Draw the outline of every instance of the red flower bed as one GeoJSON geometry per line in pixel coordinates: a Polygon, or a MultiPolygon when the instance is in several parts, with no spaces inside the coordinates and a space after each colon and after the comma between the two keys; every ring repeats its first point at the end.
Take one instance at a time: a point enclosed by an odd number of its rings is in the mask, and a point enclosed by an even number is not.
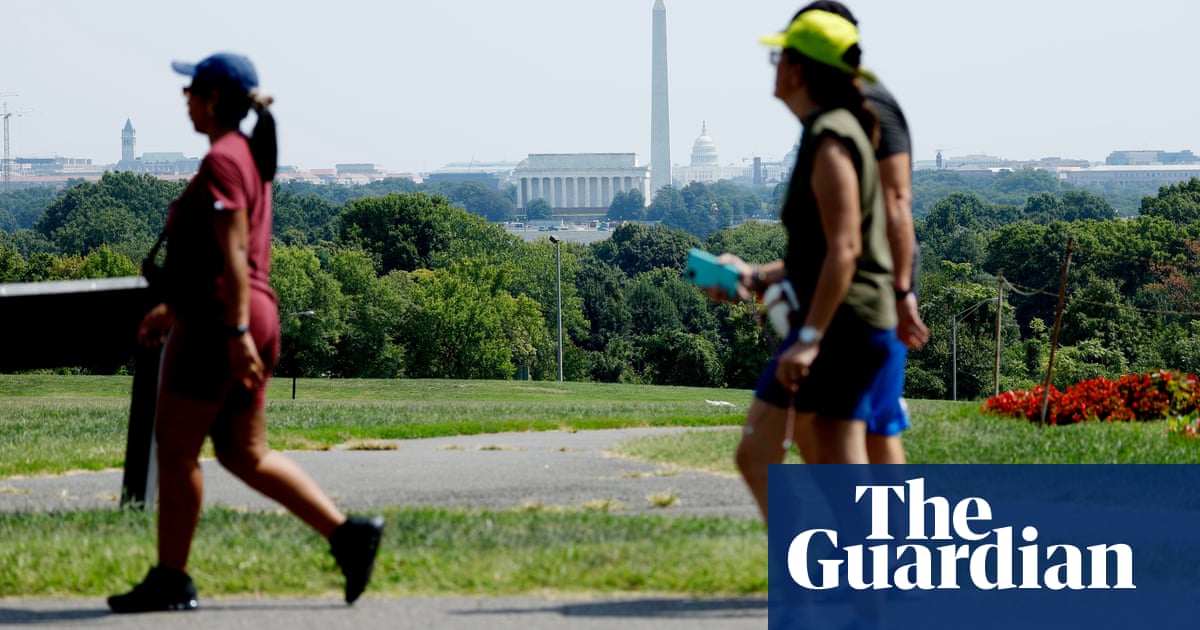
{"type": "MultiPolygon", "coordinates": [[[[1200,380],[1196,375],[1166,370],[1160,370],[1149,374],[1123,376],[1115,381],[1101,377],[1080,382],[1061,392],[1051,386],[1047,412],[1047,421],[1053,425],[1090,421],[1118,421],[1151,420],[1200,414],[1200,380]]],[[[989,398],[983,406],[983,411],[1034,421],[1040,420],[1044,388],[1039,386],[1027,391],[1008,391],[989,398]]]]}

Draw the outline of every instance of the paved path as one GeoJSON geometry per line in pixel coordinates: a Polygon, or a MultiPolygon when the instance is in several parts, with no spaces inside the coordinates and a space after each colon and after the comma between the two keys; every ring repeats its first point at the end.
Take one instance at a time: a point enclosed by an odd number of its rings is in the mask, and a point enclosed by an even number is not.
{"type": "MultiPolygon", "coordinates": [[[[391,450],[344,450],[288,453],[348,511],[364,512],[375,506],[416,505],[509,508],[530,504],[576,506],[593,501],[613,501],[628,507],[623,512],[712,515],[757,518],[756,508],[738,477],[680,470],[613,456],[607,451],[623,439],[674,432],[679,429],[631,429],[601,431],[506,433],[390,442],[391,450]],[[666,492],[676,494],[678,503],[666,508],[655,507],[647,496],[666,492]]],[[[559,628],[611,630],[765,628],[766,607],[764,598],[695,599],[668,597],[610,597],[591,599],[446,597],[442,598],[372,597],[369,592],[361,602],[349,608],[334,598],[278,599],[202,599],[202,610],[192,613],[113,616],[95,599],[0,599],[0,625],[26,625],[38,628],[246,628],[256,630],[295,630],[303,628],[410,628],[514,630],[559,628]]],[[[46,477],[0,479],[0,511],[29,510],[61,511],[116,506],[122,472],[107,471],[46,477]]],[[[243,486],[213,462],[205,461],[206,505],[238,506],[253,509],[273,509],[278,506],[243,486]]]]}
{"type": "MultiPolygon", "coordinates": [[[[380,442],[393,450],[344,450],[289,452],[289,456],[309,472],[343,509],[355,512],[368,511],[374,506],[457,506],[511,508],[536,503],[551,506],[577,506],[590,501],[612,500],[624,504],[630,513],[665,511],[648,501],[647,495],[668,492],[678,495],[678,503],[664,510],[669,514],[757,516],[752,500],[738,477],[688,471],[612,456],[608,451],[620,441],[640,436],[676,432],[680,429],[625,429],[596,431],[510,433],[380,442]]],[[[77,510],[117,505],[122,473],[115,470],[95,473],[75,473],[50,477],[0,479],[0,511],[25,510],[77,510]]],[[[206,487],[205,504],[264,509],[279,507],[225,472],[215,461],[203,461],[206,487]]]]}
{"type": "Polygon", "coordinates": [[[350,628],[358,629],[519,630],[571,629],[576,630],[763,630],[766,626],[766,600],[746,598],[688,600],[684,598],[617,598],[561,600],[533,597],[475,598],[363,598],[351,608],[331,599],[202,600],[202,608],[194,612],[135,615],[111,615],[100,600],[42,600],[0,599],[0,626],[27,626],[38,629],[65,628],[152,630],[170,629],[287,630],[350,628]]]}

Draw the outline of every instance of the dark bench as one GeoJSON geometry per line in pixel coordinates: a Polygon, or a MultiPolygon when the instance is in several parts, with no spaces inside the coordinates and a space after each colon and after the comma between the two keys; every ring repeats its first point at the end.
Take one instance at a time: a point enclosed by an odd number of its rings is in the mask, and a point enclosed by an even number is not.
{"type": "Polygon", "coordinates": [[[147,506],[153,504],[156,476],[151,459],[159,358],[160,350],[141,348],[136,342],[136,332],[143,315],[154,304],[144,279],[140,276],[90,280],[0,284],[0,331],[4,331],[5,338],[0,357],[0,372],[67,367],[85,367],[107,374],[132,361],[134,369],[121,501],[122,506],[147,506]]]}

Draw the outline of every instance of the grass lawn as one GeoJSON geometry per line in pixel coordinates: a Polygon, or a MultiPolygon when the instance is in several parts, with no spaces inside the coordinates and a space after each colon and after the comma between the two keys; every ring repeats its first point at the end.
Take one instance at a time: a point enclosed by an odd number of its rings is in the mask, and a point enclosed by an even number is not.
{"type": "MultiPolygon", "coordinates": [[[[411,595],[635,592],[704,595],[763,594],[767,587],[765,530],[757,520],[616,515],[603,512],[474,511],[392,507],[381,512],[389,521],[368,595],[411,595]]],[[[154,562],[154,513],[131,511],[95,510],[55,514],[0,514],[0,592],[7,596],[47,597],[78,596],[98,598],[129,589],[154,562]]],[[[290,514],[239,512],[227,509],[207,509],[203,513],[194,546],[192,574],[203,597],[222,596],[341,594],[342,578],[323,540],[290,514]]]]}
{"type": "MultiPolygon", "coordinates": [[[[1040,427],[1033,423],[981,413],[977,402],[909,401],[913,427],[903,435],[909,462],[916,464],[1006,464],[1193,464],[1200,463],[1200,440],[1177,441],[1166,438],[1166,421],[1131,423],[1087,423],[1058,427],[1040,427]]],[[[740,427],[717,431],[693,431],[678,435],[639,438],[622,443],[617,450],[624,455],[661,463],[731,474],[737,473],[732,456],[741,435],[740,427]]],[[[800,458],[792,453],[787,461],[801,462],[800,458]]]]}
{"type": "MultiPolygon", "coordinates": [[[[268,414],[269,441],[273,448],[284,450],[324,449],[354,440],[399,439],[512,431],[670,426],[718,426],[739,424],[752,395],[750,391],[675,387],[653,387],[575,383],[498,381],[302,379],[297,384],[297,400],[291,400],[291,379],[275,379],[269,391],[268,414]],[[719,400],[736,404],[735,408],[709,405],[705,400],[719,400]]],[[[0,375],[0,476],[57,474],[70,470],[98,470],[123,466],[132,378],[128,377],[29,375],[0,375]]]]}
{"type": "MultiPolygon", "coordinates": [[[[765,594],[765,529],[755,520],[612,514],[599,510],[451,510],[397,507],[383,510],[390,523],[370,594],[472,594],[629,592],[705,595],[765,594]]],[[[752,392],[734,390],[542,382],[301,379],[292,401],[290,379],[278,379],[269,393],[270,441],[278,449],[320,449],[355,440],[394,439],[503,431],[658,426],[708,427],[671,436],[636,439],[619,445],[620,454],[683,467],[733,473],[732,455],[752,392]],[[715,406],[705,401],[727,401],[735,406],[715,406]]],[[[981,414],[978,402],[910,401],[914,427],[904,437],[912,463],[1200,463],[1200,440],[1181,442],[1167,439],[1164,422],[1047,427],[981,414]]],[[[0,478],[121,467],[123,460],[131,378],[0,374],[0,478]]],[[[153,514],[112,509],[52,514],[0,513],[0,592],[7,596],[101,596],[126,589],[153,561],[153,514]]],[[[296,595],[339,592],[342,582],[323,541],[291,515],[214,509],[205,511],[194,549],[203,558],[194,575],[204,596],[228,594],[296,595]]]]}

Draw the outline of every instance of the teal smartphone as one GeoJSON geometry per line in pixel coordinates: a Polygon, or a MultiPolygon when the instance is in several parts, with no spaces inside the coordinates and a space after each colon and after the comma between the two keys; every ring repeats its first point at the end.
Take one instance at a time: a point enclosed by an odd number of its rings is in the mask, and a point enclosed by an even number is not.
{"type": "Polygon", "coordinates": [[[701,288],[708,289],[716,286],[724,290],[729,297],[734,298],[738,297],[738,285],[740,281],[740,273],[734,265],[718,263],[715,256],[698,248],[691,248],[688,253],[688,259],[683,275],[692,283],[701,288]]]}

